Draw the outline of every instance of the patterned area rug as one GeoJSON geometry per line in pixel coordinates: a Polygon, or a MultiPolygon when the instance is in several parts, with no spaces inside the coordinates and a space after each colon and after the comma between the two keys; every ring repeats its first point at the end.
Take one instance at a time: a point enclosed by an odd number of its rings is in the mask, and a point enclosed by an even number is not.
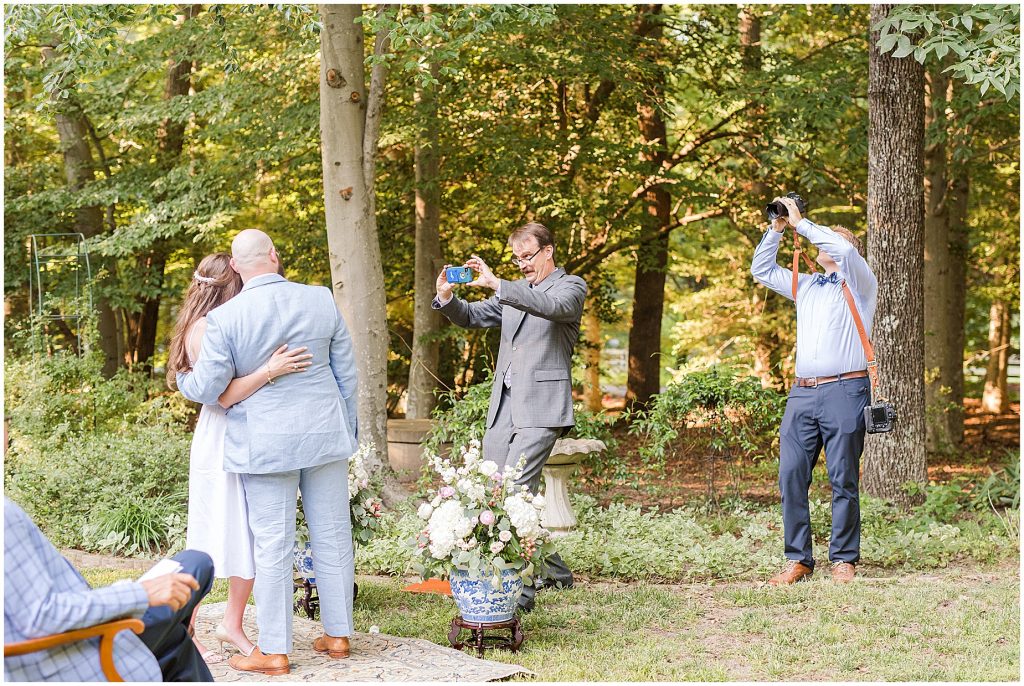
{"type": "MultiPolygon", "coordinates": [[[[478,659],[469,654],[420,639],[395,637],[382,634],[356,633],[351,642],[351,655],[348,659],[333,660],[312,650],[311,644],[322,632],[321,624],[295,615],[293,627],[293,652],[290,656],[291,671],[289,675],[270,677],[258,674],[238,672],[230,668],[226,662],[209,665],[216,682],[237,681],[339,681],[362,682],[382,681],[457,682],[479,682],[497,680],[518,674],[533,676],[531,672],[519,666],[478,659]]],[[[195,632],[206,646],[219,650],[219,645],[213,637],[213,630],[223,617],[225,603],[202,604],[195,632]]],[[[244,623],[249,637],[256,637],[255,608],[248,606],[244,623]]],[[[228,655],[236,654],[233,648],[227,647],[228,655]]]]}

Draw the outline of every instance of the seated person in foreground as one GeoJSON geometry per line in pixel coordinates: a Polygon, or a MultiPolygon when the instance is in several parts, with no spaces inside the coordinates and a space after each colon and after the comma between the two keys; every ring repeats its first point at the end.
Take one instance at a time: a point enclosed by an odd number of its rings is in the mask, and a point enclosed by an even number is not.
{"type": "MultiPolygon", "coordinates": [[[[96,625],[122,618],[141,617],[146,627],[140,636],[124,630],[115,638],[114,661],[119,674],[127,681],[213,681],[212,676],[186,630],[194,608],[211,589],[214,569],[209,555],[189,549],[173,557],[182,567],[181,573],[167,574],[140,582],[122,581],[95,590],[64,558],[18,505],[5,498],[4,529],[4,639],[7,644],[96,625]]],[[[4,659],[4,681],[105,681],[99,657],[99,637],[4,659]]]]}

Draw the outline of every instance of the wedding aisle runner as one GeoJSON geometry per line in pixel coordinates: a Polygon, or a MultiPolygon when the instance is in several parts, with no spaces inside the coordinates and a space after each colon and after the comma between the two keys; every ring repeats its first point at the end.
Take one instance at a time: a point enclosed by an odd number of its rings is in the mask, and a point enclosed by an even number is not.
{"type": "MultiPolygon", "coordinates": [[[[478,682],[502,679],[516,674],[533,675],[520,666],[478,659],[469,654],[420,639],[394,637],[382,634],[356,633],[351,642],[352,650],[349,659],[333,660],[312,650],[311,644],[322,632],[321,625],[304,617],[294,616],[294,650],[290,657],[291,671],[289,675],[272,677],[236,671],[227,666],[227,662],[209,665],[215,681],[347,681],[351,682],[394,681],[478,682]]],[[[213,637],[214,628],[223,616],[225,603],[202,604],[196,626],[197,635],[206,646],[219,650],[219,645],[213,637]]],[[[257,636],[254,607],[248,606],[244,624],[249,637],[257,636]]],[[[228,655],[236,654],[233,647],[227,646],[228,655]]]]}

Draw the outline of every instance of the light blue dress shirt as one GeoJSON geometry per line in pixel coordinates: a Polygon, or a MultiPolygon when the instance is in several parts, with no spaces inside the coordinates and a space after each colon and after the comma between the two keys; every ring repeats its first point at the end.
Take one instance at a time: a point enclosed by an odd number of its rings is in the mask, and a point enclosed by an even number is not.
{"type": "MultiPolygon", "coordinates": [[[[797,320],[796,375],[801,378],[822,377],[866,369],[866,356],[851,313],[842,292],[841,284],[844,278],[851,291],[869,337],[877,301],[878,282],[866,261],[849,241],[827,227],[818,225],[805,218],[796,225],[796,231],[834,260],[838,267],[838,278],[834,281],[809,274],[800,274],[797,293],[797,320]]],[[[764,235],[754,254],[750,270],[757,281],[792,301],[792,270],[777,264],[777,254],[783,234],[770,229],[764,235]]]]}
{"type": "MultiPolygon", "coordinates": [[[[4,521],[4,642],[10,643],[91,626],[126,617],[142,618],[148,607],[148,596],[140,583],[120,582],[93,590],[86,581],[54,547],[20,507],[5,497],[4,521]]],[[[47,650],[4,659],[4,681],[105,681],[99,657],[99,638],[95,637],[47,650]]],[[[114,660],[119,674],[127,681],[162,681],[162,674],[155,656],[139,637],[130,631],[122,631],[115,637],[114,660]]]]}

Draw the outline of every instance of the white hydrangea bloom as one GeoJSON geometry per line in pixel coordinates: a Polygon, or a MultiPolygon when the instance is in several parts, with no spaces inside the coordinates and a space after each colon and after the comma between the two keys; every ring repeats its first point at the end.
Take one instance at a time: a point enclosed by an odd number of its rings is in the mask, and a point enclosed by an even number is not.
{"type": "Polygon", "coordinates": [[[420,518],[425,520],[429,520],[434,509],[434,507],[429,503],[422,503],[418,509],[417,514],[420,518]]]}

